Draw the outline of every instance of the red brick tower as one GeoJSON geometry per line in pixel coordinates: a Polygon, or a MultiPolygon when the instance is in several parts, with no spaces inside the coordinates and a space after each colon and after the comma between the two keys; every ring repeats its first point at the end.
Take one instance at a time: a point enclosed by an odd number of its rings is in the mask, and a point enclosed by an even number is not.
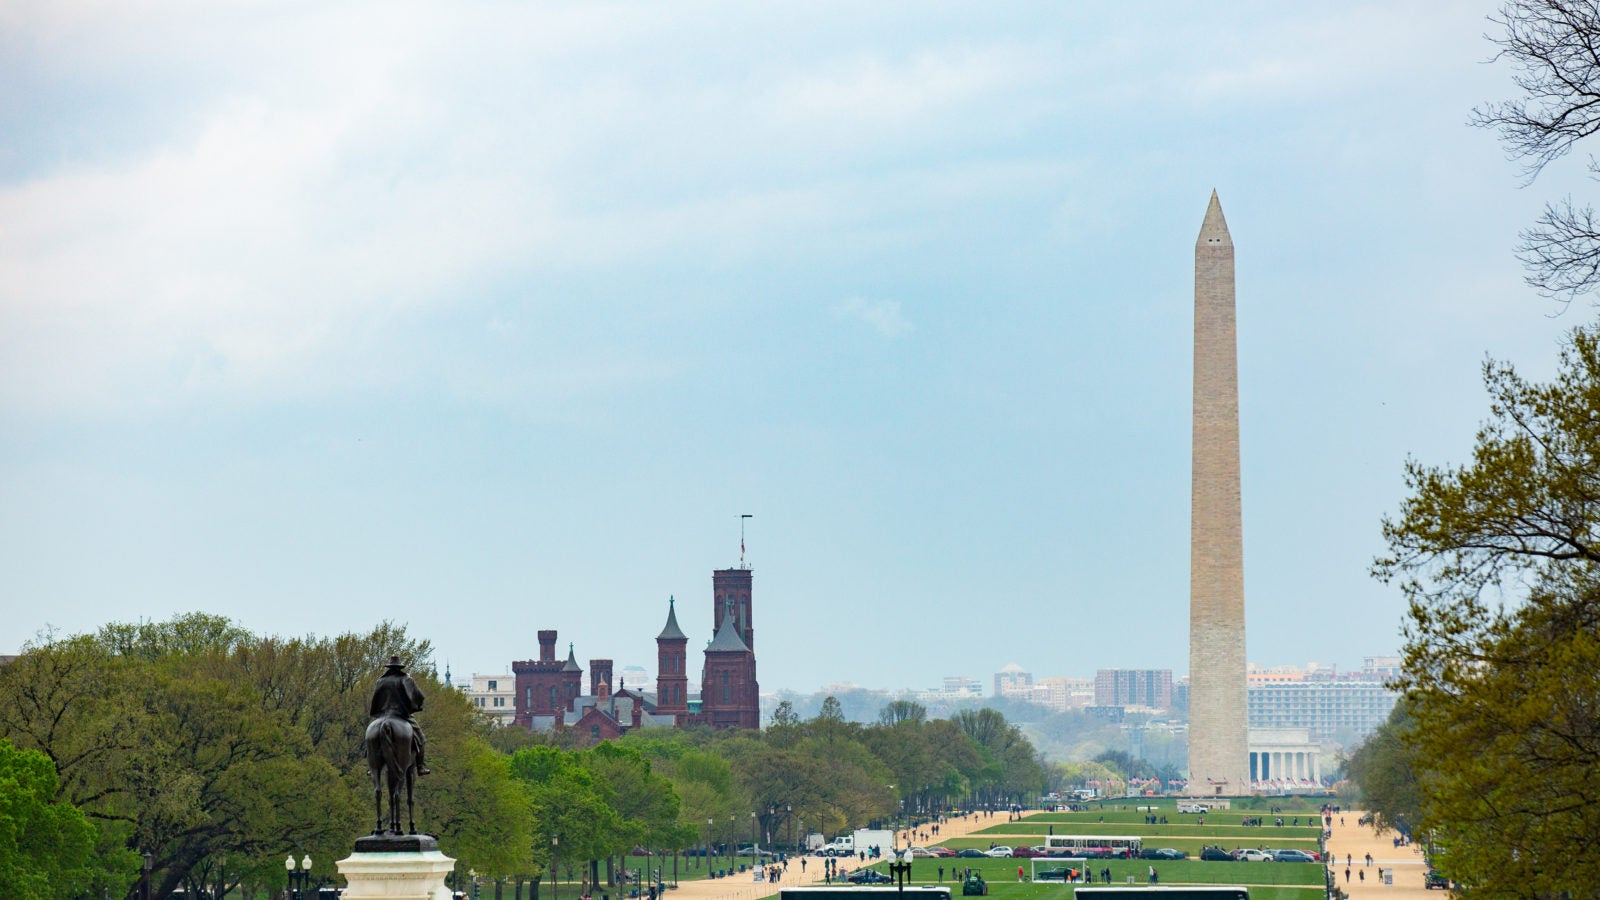
{"type": "Polygon", "coordinates": [[[741,567],[731,569],[715,570],[713,574],[713,590],[714,610],[713,633],[719,632],[731,603],[740,637],[744,644],[753,654],[754,647],[752,613],[752,570],[741,567]]]}
{"type": "Polygon", "coordinates": [[[541,652],[537,660],[513,661],[512,667],[515,678],[515,722],[524,727],[531,727],[533,715],[547,716],[556,714],[566,706],[566,694],[562,674],[563,664],[555,656],[557,634],[556,630],[540,630],[537,634],[541,652]]]}
{"type": "Polygon", "coordinates": [[[681,630],[675,617],[675,601],[669,597],[669,612],[665,626],[656,639],[658,646],[657,699],[656,704],[660,713],[687,714],[686,636],[681,630]]]}
{"type": "Polygon", "coordinates": [[[701,715],[704,722],[718,728],[734,727],[755,729],[760,727],[759,693],[754,652],[749,641],[754,639],[750,615],[752,572],[746,568],[714,571],[713,586],[714,600],[718,605],[716,634],[706,649],[701,689],[701,715]]]}
{"type": "Polygon", "coordinates": [[[612,683],[613,667],[613,659],[590,659],[590,695],[601,698],[605,694],[609,694],[609,688],[612,683]],[[606,686],[608,690],[603,693],[601,687],[606,686]]]}

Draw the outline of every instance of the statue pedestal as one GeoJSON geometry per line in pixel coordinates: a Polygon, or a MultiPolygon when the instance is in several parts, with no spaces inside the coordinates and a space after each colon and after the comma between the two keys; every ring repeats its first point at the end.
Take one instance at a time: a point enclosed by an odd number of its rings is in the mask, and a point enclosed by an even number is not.
{"type": "Polygon", "coordinates": [[[451,900],[451,892],[444,884],[445,877],[453,870],[455,861],[441,853],[432,837],[423,835],[365,837],[357,840],[354,854],[335,864],[349,884],[342,895],[347,900],[451,900]]]}

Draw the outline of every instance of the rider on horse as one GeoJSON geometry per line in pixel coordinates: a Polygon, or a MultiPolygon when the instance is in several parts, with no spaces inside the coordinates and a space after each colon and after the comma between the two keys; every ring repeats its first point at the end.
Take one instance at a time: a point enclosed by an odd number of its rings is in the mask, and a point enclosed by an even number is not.
{"type": "Polygon", "coordinates": [[[413,715],[423,707],[424,697],[411,677],[407,675],[398,656],[391,656],[385,671],[376,684],[370,705],[369,715],[374,717],[393,716],[406,720],[412,727],[412,747],[417,775],[427,775],[432,773],[425,765],[423,756],[425,743],[422,731],[416,724],[413,715]]]}

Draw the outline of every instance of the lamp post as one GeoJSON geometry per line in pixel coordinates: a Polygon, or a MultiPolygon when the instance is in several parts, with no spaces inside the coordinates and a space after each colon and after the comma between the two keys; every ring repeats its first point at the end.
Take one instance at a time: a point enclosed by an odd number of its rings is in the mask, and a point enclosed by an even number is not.
{"type": "Polygon", "coordinates": [[[558,861],[558,836],[553,835],[551,843],[552,845],[552,862],[550,871],[552,892],[555,900],[559,900],[558,861]]]}
{"type": "Polygon", "coordinates": [[[752,848],[751,853],[753,866],[757,856],[758,837],[757,834],[757,823],[758,817],[756,812],[752,811],[750,817],[752,841],[752,848]]]}
{"type": "Polygon", "coordinates": [[[150,882],[153,870],[153,855],[150,851],[143,852],[142,863],[142,886],[141,890],[142,900],[150,900],[151,890],[150,882]]]}
{"type": "Polygon", "coordinates": [[[714,833],[714,817],[708,817],[707,824],[706,852],[703,858],[709,873],[711,865],[711,855],[712,837],[714,833]]]}
{"type": "Polygon", "coordinates": [[[908,848],[898,861],[892,861],[888,867],[896,883],[899,892],[902,896],[904,888],[910,879],[912,854],[908,848]]]}
{"type": "Polygon", "coordinates": [[[785,817],[790,827],[790,842],[791,846],[795,846],[795,838],[794,821],[792,813],[793,811],[792,804],[785,804],[785,817]]]}
{"type": "Polygon", "coordinates": [[[295,888],[294,887],[296,862],[292,852],[286,857],[285,862],[288,884],[285,896],[293,900],[295,888]]]}

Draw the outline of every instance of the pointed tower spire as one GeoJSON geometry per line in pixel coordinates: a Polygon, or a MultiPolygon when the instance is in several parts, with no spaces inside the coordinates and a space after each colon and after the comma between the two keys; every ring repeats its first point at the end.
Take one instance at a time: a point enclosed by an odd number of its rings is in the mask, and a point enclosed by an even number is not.
{"type": "Polygon", "coordinates": [[[665,625],[657,640],[669,640],[686,639],[686,635],[682,631],[678,624],[675,614],[675,598],[669,595],[669,614],[665,625]]]}
{"type": "Polygon", "coordinates": [[[581,671],[581,667],[576,662],[573,644],[569,641],[569,657],[562,670],[566,672],[574,672],[581,671]]]}
{"type": "Polygon", "coordinates": [[[1197,250],[1207,246],[1216,247],[1223,246],[1232,248],[1231,238],[1216,189],[1212,193],[1197,241],[1197,250]]]}

